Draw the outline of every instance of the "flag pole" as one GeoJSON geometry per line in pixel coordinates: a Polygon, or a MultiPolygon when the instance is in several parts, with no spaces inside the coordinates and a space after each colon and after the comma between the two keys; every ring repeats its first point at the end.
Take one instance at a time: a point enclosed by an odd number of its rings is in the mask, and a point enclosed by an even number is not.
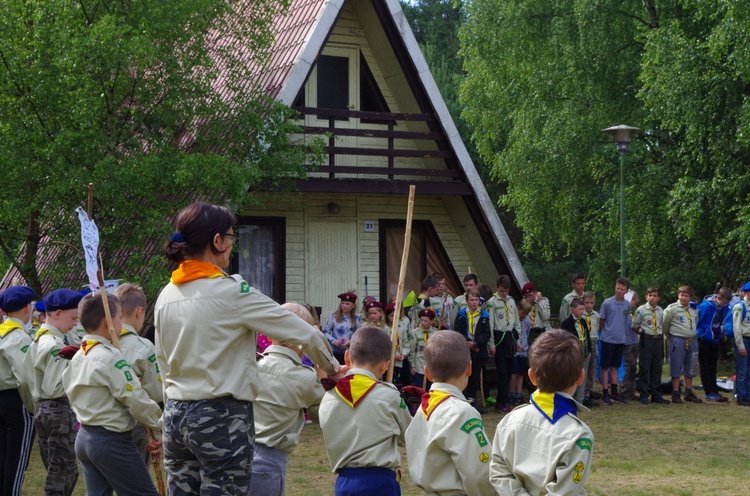
{"type": "Polygon", "coordinates": [[[409,192],[406,222],[403,253],[399,275],[393,321],[391,333],[392,346],[390,363],[387,375],[387,382],[392,382],[394,373],[395,358],[398,339],[398,329],[403,307],[402,302],[411,238],[413,212],[415,192],[415,185],[410,185],[409,192]]]}

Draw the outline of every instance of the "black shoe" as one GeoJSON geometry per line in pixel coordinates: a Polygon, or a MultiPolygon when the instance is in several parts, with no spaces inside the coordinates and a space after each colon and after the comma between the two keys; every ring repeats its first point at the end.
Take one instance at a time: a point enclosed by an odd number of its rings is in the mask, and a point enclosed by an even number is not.
{"type": "Polygon", "coordinates": [[[703,401],[699,398],[691,391],[691,392],[686,394],[685,397],[685,401],[695,403],[702,403],[703,401]]]}
{"type": "Polygon", "coordinates": [[[684,403],[679,392],[673,392],[671,402],[677,404],[682,404],[684,403]]]}
{"type": "Polygon", "coordinates": [[[670,404],[670,401],[664,398],[660,395],[656,396],[652,396],[651,401],[653,403],[668,405],[670,404]]]}
{"type": "Polygon", "coordinates": [[[647,405],[650,403],[648,397],[646,396],[641,396],[639,400],[640,403],[646,405],[647,405]]]}
{"type": "Polygon", "coordinates": [[[611,397],[608,395],[603,395],[602,400],[602,404],[607,405],[613,405],[613,401],[611,397]]]}
{"type": "Polygon", "coordinates": [[[589,395],[589,397],[593,400],[598,400],[602,398],[602,394],[598,392],[592,391],[591,391],[589,395]]]}
{"type": "Polygon", "coordinates": [[[598,402],[593,400],[589,398],[585,398],[582,402],[583,406],[584,406],[590,409],[593,408],[598,407],[600,406],[598,402]]]}

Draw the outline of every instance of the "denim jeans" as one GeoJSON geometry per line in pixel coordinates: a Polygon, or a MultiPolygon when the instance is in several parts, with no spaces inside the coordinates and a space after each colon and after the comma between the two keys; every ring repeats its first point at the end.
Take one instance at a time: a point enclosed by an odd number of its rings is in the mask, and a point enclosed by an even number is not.
{"type": "Polygon", "coordinates": [[[737,399],[746,401],[750,400],[750,338],[746,337],[743,337],[743,342],[748,354],[744,357],[739,355],[739,350],[735,344],[735,355],[736,381],[735,385],[737,394],[737,399]]]}

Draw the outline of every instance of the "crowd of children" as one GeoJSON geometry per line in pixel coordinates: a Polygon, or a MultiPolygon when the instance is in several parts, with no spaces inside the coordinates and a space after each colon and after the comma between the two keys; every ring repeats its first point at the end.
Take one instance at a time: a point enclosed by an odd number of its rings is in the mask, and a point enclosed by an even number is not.
{"type": "MultiPolygon", "coordinates": [[[[482,289],[474,273],[464,277],[464,293],[453,298],[446,292],[444,276],[437,274],[424,278],[418,295],[409,307],[399,309],[393,300],[387,306],[368,296],[358,313],[355,292],[340,293],[340,304],[322,330],[344,372],[336,381],[309,361],[298,346],[276,337],[258,358],[257,373],[262,386],[253,394],[255,432],[251,477],[243,494],[284,495],[287,460],[299,442],[307,408],[320,403],[319,418],[331,467],[337,475],[334,491],[337,496],[360,494],[400,495],[400,446],[405,446],[410,476],[416,485],[431,494],[583,493],[590,470],[595,436],[577,415],[579,408],[627,402],[637,396],[641,404],[702,403],[692,385],[699,368],[706,402],[729,402],[717,386],[717,364],[722,343],[730,339],[735,351],[737,405],[750,406],[750,283],[743,286],[741,301],[726,287],[696,305],[691,287],[680,286],[677,301],[662,309],[660,289],[649,286],[641,306],[626,277],[617,278],[613,294],[595,311],[596,299],[582,273],[572,276],[573,291],[562,299],[560,330],[552,329],[549,301],[530,282],[522,286],[517,302],[510,296],[511,278],[499,276],[494,294],[482,289]],[[484,429],[483,407],[492,403],[504,415],[491,442],[484,429]],[[665,399],[660,375],[667,345],[672,396],[665,399]],[[487,361],[494,360],[497,395],[491,399],[485,386],[487,361]],[[405,386],[423,397],[411,413],[401,390],[405,386]],[[384,381],[393,353],[395,369],[393,384],[384,381]],[[526,378],[537,389],[524,401],[526,378]],[[395,348],[389,333],[397,313],[395,348]]],[[[3,448],[2,494],[19,495],[35,430],[47,475],[45,494],[72,494],[78,478],[79,461],[89,494],[157,494],[146,465],[150,456],[160,459],[164,388],[153,343],[137,335],[144,322],[146,298],[141,287],[125,283],[105,302],[100,292],[87,295],[63,288],[42,298],[42,312],[34,319],[34,290],[20,285],[0,292],[0,307],[6,317],[0,328],[0,411],[8,443],[3,448]],[[109,308],[120,345],[113,344],[104,306],[109,308]],[[87,334],[80,340],[71,332],[79,323],[87,334]],[[45,321],[32,329],[32,320],[45,321]]],[[[313,316],[305,306],[288,302],[285,308],[313,326],[313,316]]]]}

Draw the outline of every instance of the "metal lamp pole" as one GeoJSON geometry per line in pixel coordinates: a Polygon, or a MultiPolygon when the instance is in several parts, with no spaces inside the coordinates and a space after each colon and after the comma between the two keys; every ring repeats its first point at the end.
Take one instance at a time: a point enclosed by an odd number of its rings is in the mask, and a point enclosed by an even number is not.
{"type": "Polygon", "coordinates": [[[629,147],[629,144],[632,139],[633,135],[643,133],[640,129],[624,125],[618,125],[603,130],[601,131],[612,135],[617,146],[620,156],[620,248],[621,270],[621,276],[626,277],[625,220],[625,182],[624,177],[625,159],[625,155],[629,147]]]}

